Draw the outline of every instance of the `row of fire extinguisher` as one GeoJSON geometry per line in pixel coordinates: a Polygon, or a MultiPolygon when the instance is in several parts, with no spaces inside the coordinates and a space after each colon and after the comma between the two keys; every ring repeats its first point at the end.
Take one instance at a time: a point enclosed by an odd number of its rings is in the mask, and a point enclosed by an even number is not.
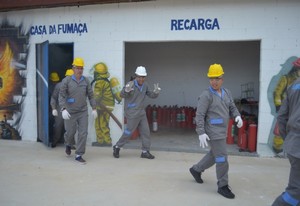
{"type": "Polygon", "coordinates": [[[227,144],[234,144],[235,142],[234,140],[237,135],[237,144],[239,147],[241,152],[242,151],[256,152],[257,136],[257,124],[254,122],[250,120],[243,119],[243,125],[241,128],[237,128],[234,123],[234,119],[230,119],[228,125],[227,138],[226,140],[227,144]]]}
{"type": "Polygon", "coordinates": [[[158,127],[183,128],[191,128],[191,129],[196,127],[194,118],[196,113],[196,108],[190,107],[179,107],[175,105],[176,106],[162,106],[164,107],[153,105],[154,106],[148,105],[146,108],[146,112],[149,125],[153,132],[154,132],[158,131],[158,127]]]}
{"type": "MultiPolygon", "coordinates": [[[[146,108],[146,112],[149,125],[153,132],[158,132],[158,127],[171,128],[185,128],[194,129],[196,128],[195,119],[196,112],[196,108],[186,106],[180,107],[176,106],[162,106],[164,107],[153,105],[154,106],[148,105],[146,108]]],[[[235,138],[237,135],[237,144],[241,150],[245,151],[254,152],[256,151],[257,133],[257,125],[254,121],[243,118],[243,125],[241,128],[237,128],[234,123],[234,119],[230,119],[228,125],[227,139],[226,140],[227,144],[235,144],[235,138]]]]}

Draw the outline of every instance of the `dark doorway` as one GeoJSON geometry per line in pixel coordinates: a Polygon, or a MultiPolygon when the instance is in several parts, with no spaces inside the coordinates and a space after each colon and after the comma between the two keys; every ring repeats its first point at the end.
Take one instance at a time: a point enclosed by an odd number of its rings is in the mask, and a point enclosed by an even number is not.
{"type": "Polygon", "coordinates": [[[52,72],[57,72],[60,82],[65,76],[66,70],[71,68],[72,60],[73,60],[74,44],[72,43],[67,43],[51,44],[47,41],[41,44],[37,44],[36,49],[37,62],[36,60],[37,68],[37,98],[38,130],[38,137],[37,141],[43,142],[47,146],[52,146],[54,120],[52,114],[52,110],[50,105],[50,101],[51,93],[53,89],[52,86],[53,86],[49,78],[52,72]]]}

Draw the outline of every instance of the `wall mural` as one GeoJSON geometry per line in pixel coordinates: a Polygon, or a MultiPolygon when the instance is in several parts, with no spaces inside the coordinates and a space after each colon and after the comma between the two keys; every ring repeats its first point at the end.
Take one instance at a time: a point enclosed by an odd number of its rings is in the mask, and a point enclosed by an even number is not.
{"type": "Polygon", "coordinates": [[[94,91],[94,96],[96,100],[97,106],[98,117],[95,121],[96,141],[92,143],[93,146],[112,147],[112,140],[110,134],[110,130],[109,123],[111,117],[116,122],[118,126],[122,129],[122,124],[113,113],[112,114],[115,104],[115,103],[120,104],[122,100],[120,96],[121,89],[122,89],[118,79],[115,77],[111,77],[106,64],[101,62],[95,64],[91,70],[94,76],[91,83],[94,91]]]}
{"type": "Polygon", "coordinates": [[[28,49],[28,35],[21,32],[22,30],[22,26],[16,27],[10,25],[6,23],[2,23],[0,27],[0,139],[7,139],[20,140],[21,138],[19,128],[22,115],[22,104],[26,95],[26,76],[27,72],[26,67],[26,61],[28,49]]]}
{"type": "Polygon", "coordinates": [[[276,120],[277,114],[283,101],[286,96],[286,91],[287,87],[293,83],[300,75],[300,59],[294,56],[289,58],[288,58],[284,64],[281,64],[282,70],[281,68],[280,72],[271,79],[268,89],[268,100],[270,104],[271,108],[271,112],[274,118],[269,136],[268,144],[272,147],[273,150],[279,157],[284,156],[283,152],[283,140],[279,133],[278,125],[276,120]]]}

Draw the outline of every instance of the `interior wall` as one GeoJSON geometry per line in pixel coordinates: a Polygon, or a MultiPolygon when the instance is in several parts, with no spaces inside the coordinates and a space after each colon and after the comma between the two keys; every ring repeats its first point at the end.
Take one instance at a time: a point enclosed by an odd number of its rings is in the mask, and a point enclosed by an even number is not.
{"type": "Polygon", "coordinates": [[[260,41],[239,41],[235,42],[127,42],[125,45],[125,82],[127,82],[134,73],[137,66],[142,65],[146,67],[148,75],[147,81],[152,88],[154,83],[159,83],[162,90],[158,99],[154,99],[147,98],[147,104],[166,105],[191,106],[196,107],[197,103],[197,98],[205,88],[209,87],[209,82],[207,76],[207,71],[210,64],[219,63],[223,66],[224,72],[224,82],[223,86],[231,90],[233,96],[236,100],[241,98],[241,85],[246,83],[253,82],[254,88],[254,100],[258,101],[259,95],[260,41]]]}

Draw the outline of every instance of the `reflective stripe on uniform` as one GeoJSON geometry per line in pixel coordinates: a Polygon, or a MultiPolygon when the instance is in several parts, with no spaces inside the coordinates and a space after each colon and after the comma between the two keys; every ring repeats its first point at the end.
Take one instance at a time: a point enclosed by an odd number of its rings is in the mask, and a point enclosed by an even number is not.
{"type": "Polygon", "coordinates": [[[289,204],[293,206],[297,206],[299,204],[299,200],[296,199],[292,197],[289,193],[286,192],[285,191],[282,195],[283,200],[289,204]]]}
{"type": "Polygon", "coordinates": [[[225,157],[223,156],[219,156],[221,157],[216,157],[215,159],[215,163],[224,163],[225,161],[225,157]]]}

